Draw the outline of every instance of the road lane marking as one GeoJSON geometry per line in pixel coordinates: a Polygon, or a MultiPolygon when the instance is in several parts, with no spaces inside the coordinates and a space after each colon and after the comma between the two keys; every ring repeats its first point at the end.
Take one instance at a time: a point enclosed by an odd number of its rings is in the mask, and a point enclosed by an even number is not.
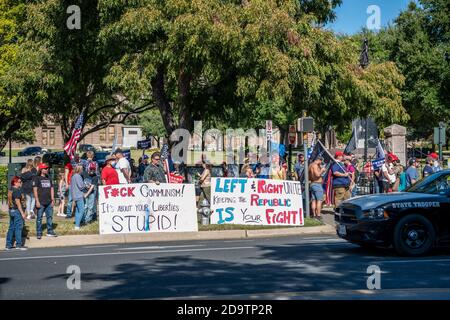
{"type": "Polygon", "coordinates": [[[119,245],[99,245],[95,246],[85,246],[82,248],[88,248],[86,249],[93,248],[101,248],[112,247],[116,247],[119,245]]]}
{"type": "Polygon", "coordinates": [[[136,250],[161,249],[181,248],[196,247],[203,247],[206,245],[181,245],[177,246],[154,246],[138,247],[122,248],[118,248],[115,250],[136,250]]]}
{"type": "Polygon", "coordinates": [[[156,253],[178,253],[185,252],[189,253],[205,251],[210,251],[233,250],[256,249],[256,247],[226,247],[224,248],[212,248],[190,249],[182,249],[162,251],[161,250],[153,251],[124,252],[113,252],[103,253],[81,254],[66,255],[52,256],[41,256],[23,257],[1,258],[0,257],[0,261],[10,261],[21,260],[44,259],[51,259],[66,258],[83,257],[117,255],[143,254],[156,253]]]}

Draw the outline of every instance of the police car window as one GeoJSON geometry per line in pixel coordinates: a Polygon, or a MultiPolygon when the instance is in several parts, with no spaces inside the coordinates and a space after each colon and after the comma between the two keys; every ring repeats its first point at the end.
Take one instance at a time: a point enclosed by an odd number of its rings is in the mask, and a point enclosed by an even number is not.
{"type": "Polygon", "coordinates": [[[450,174],[445,174],[437,178],[431,179],[425,179],[420,182],[408,190],[410,192],[415,192],[433,194],[450,194],[450,174]]]}

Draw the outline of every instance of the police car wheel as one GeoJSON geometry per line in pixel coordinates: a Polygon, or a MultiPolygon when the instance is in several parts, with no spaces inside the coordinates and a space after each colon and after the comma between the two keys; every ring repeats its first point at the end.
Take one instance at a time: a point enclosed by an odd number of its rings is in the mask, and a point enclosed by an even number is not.
{"type": "Polygon", "coordinates": [[[400,220],[395,227],[394,232],[394,247],[400,255],[415,256],[424,255],[433,248],[435,237],[435,231],[433,225],[426,217],[416,214],[411,215],[407,215],[400,220]]]}

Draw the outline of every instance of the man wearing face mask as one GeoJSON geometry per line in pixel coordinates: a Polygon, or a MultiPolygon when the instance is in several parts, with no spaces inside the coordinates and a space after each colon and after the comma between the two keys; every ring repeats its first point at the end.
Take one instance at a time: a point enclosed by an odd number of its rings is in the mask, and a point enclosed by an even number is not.
{"type": "Polygon", "coordinates": [[[102,171],[101,176],[102,184],[105,185],[110,185],[119,184],[119,179],[117,171],[114,168],[115,161],[115,157],[113,156],[108,156],[105,162],[106,164],[102,171]]]}

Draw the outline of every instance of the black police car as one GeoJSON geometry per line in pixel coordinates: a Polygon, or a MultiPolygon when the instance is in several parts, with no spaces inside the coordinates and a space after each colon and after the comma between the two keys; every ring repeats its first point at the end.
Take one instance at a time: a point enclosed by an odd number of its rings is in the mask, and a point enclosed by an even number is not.
{"type": "Polygon", "coordinates": [[[417,256],[425,254],[435,247],[450,246],[450,170],[445,170],[429,176],[403,192],[362,196],[350,199],[341,203],[335,210],[335,219],[338,236],[351,242],[366,247],[382,246],[387,247],[392,245],[397,252],[402,255],[417,256]]]}

